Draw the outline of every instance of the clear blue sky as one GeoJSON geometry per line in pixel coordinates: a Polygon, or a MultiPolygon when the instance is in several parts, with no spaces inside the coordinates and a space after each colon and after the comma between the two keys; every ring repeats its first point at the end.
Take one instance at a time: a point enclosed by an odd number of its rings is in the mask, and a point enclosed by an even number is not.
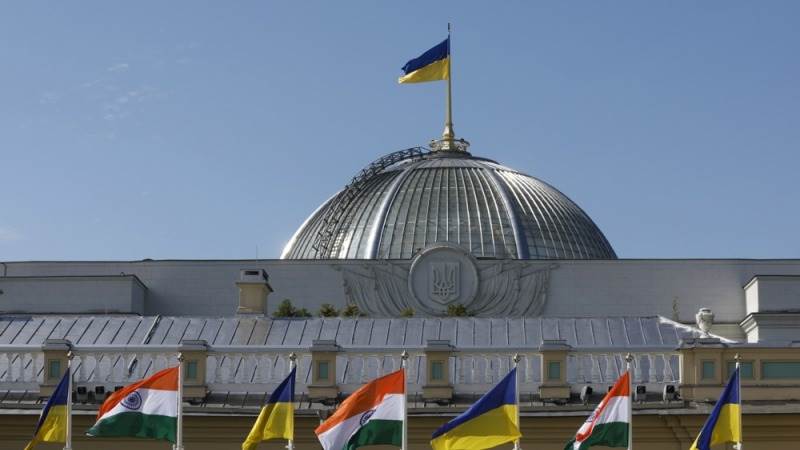
{"type": "Polygon", "coordinates": [[[396,85],[401,65],[444,38],[448,21],[453,21],[455,131],[472,142],[472,151],[551,182],[583,207],[603,230],[621,257],[800,257],[800,18],[800,1],[557,2],[255,2],[5,2],[0,13],[0,260],[61,259],[244,258],[276,256],[303,219],[363,166],[384,153],[424,143],[442,133],[444,84],[396,85]]]}

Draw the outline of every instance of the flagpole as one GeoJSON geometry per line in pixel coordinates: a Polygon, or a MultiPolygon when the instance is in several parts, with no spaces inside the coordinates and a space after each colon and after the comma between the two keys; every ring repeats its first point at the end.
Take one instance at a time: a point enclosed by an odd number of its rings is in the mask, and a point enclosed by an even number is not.
{"type": "MultiPolygon", "coordinates": [[[[289,355],[289,373],[291,373],[295,366],[295,363],[297,356],[293,351],[289,355]]],[[[294,443],[293,439],[288,439],[286,449],[289,450],[294,450],[294,443]]],[[[292,414],[294,414],[294,408],[292,408],[292,414]]],[[[294,400],[292,397],[291,401],[293,402],[294,400]]],[[[292,430],[292,434],[295,432],[292,430]]]]}
{"type": "Polygon", "coordinates": [[[178,352],[178,376],[177,417],[176,444],[173,446],[174,450],[184,450],[183,443],[183,420],[182,403],[183,393],[183,365],[184,357],[182,352],[178,352]]]}
{"type": "MultiPolygon", "coordinates": [[[[520,404],[519,379],[518,364],[521,360],[521,357],[518,353],[513,356],[514,368],[515,372],[515,392],[516,414],[516,423],[521,435],[522,427],[521,429],[520,410],[520,404]]],[[[521,438],[514,441],[514,450],[521,450],[521,438]]]]}
{"type": "Polygon", "coordinates": [[[448,65],[448,72],[446,98],[446,122],[442,137],[448,146],[447,150],[454,150],[453,143],[455,136],[452,118],[452,64],[453,60],[452,56],[451,25],[452,24],[448,23],[448,56],[449,60],[448,65]]]}
{"type": "Polygon", "coordinates": [[[735,368],[737,375],[737,389],[739,404],[738,412],[739,418],[739,441],[737,446],[737,450],[743,450],[743,433],[742,410],[743,406],[741,386],[741,374],[740,367],[741,357],[739,353],[736,353],[734,357],[735,359],[735,368]]]}
{"type": "Polygon", "coordinates": [[[67,354],[67,368],[68,384],[66,404],[67,408],[67,414],[65,427],[66,427],[65,445],[64,450],[72,450],[72,380],[71,366],[74,355],[71,349],[67,354]]]}
{"type": "Polygon", "coordinates": [[[403,378],[404,382],[403,393],[403,414],[402,437],[402,443],[401,450],[408,450],[408,428],[407,405],[407,361],[409,357],[408,351],[404,350],[401,354],[401,370],[403,370],[403,378]]]}
{"type": "Polygon", "coordinates": [[[633,450],[633,429],[632,416],[633,394],[633,382],[632,369],[633,355],[630,353],[628,353],[625,358],[626,362],[626,370],[628,374],[629,405],[628,412],[628,422],[629,426],[628,439],[628,450],[633,450]]]}

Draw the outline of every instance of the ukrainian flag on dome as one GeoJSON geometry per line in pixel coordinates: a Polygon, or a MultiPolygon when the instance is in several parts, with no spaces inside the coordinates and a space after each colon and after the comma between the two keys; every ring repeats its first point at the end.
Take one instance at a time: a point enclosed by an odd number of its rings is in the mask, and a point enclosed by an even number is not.
{"type": "Polygon", "coordinates": [[[34,436],[24,450],[32,450],[38,443],[45,442],[66,442],[66,434],[67,416],[69,412],[67,405],[67,395],[69,387],[69,382],[70,370],[68,369],[45,405],[40,416],[34,436]]]}
{"type": "Polygon", "coordinates": [[[293,404],[295,383],[296,367],[291,370],[287,377],[273,392],[266,404],[262,409],[254,425],[242,446],[242,450],[252,450],[256,448],[259,442],[279,438],[293,440],[294,434],[294,408],[293,404]]]}
{"type": "Polygon", "coordinates": [[[739,369],[737,366],[722,394],[693,444],[689,450],[708,450],[715,445],[725,443],[741,443],[741,404],[739,376],[739,369]]]}
{"type": "Polygon", "coordinates": [[[443,80],[449,79],[450,73],[450,39],[449,37],[420,56],[407,62],[402,69],[405,74],[398,79],[398,83],[413,83],[443,80]]]}
{"type": "Polygon", "coordinates": [[[516,399],[516,368],[514,368],[491,390],[482,397],[466,411],[438,429],[432,436],[431,445],[434,450],[474,450],[491,448],[506,443],[515,441],[521,437],[517,421],[518,407],[516,399]]]}

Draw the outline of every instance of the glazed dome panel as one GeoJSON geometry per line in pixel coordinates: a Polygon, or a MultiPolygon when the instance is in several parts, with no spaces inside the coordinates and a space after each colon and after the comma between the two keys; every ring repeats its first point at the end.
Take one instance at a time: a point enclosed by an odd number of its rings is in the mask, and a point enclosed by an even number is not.
{"type": "Polygon", "coordinates": [[[517,259],[616,259],[615,253],[603,234],[586,213],[566,196],[545,182],[487,159],[475,157],[465,152],[432,152],[389,166],[359,183],[358,189],[345,189],[335,195],[314,212],[298,230],[284,249],[283,259],[411,259],[418,251],[435,243],[448,243],[462,248],[478,258],[517,259]],[[320,246],[321,235],[327,236],[320,246]]]}

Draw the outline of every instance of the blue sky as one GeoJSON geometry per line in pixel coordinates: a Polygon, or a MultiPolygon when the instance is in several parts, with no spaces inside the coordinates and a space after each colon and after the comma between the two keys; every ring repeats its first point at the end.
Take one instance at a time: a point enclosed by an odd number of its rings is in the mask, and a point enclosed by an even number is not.
{"type": "Polygon", "coordinates": [[[371,2],[97,2],[17,2],[0,8],[0,260],[275,257],[304,218],[366,164],[384,153],[425,143],[442,132],[444,84],[396,85],[401,65],[444,38],[448,20],[453,22],[455,132],[473,142],[470,150],[550,182],[576,201],[597,222],[621,257],[695,257],[800,258],[798,180],[800,161],[800,2],[707,1],[645,2],[371,2]]]}

